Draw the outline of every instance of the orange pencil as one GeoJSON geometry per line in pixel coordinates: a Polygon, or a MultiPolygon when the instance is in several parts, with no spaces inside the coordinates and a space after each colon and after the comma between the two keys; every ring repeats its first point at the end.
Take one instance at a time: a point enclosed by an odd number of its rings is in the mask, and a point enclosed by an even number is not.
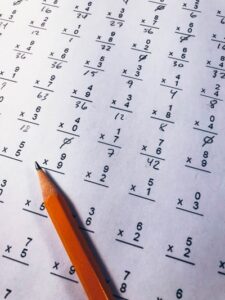
{"type": "Polygon", "coordinates": [[[89,299],[94,300],[104,300],[113,299],[112,295],[103,275],[95,259],[93,254],[87,244],[74,218],[68,205],[63,197],[49,178],[36,161],[35,166],[38,173],[43,196],[45,206],[57,232],[71,261],[75,268],[79,278],[89,299]]]}

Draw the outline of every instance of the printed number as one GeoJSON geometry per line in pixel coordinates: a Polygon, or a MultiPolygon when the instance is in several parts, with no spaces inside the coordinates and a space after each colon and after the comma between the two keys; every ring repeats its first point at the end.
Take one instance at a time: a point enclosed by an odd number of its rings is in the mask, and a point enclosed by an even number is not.
{"type": "Polygon", "coordinates": [[[105,165],[103,169],[103,172],[100,179],[101,182],[105,182],[106,176],[105,172],[106,174],[109,170],[109,166],[107,165],[105,165]]]}
{"type": "MultiPolygon", "coordinates": [[[[123,282],[122,283],[120,287],[120,291],[121,293],[125,293],[127,290],[127,283],[123,282]]],[[[128,276],[132,273],[131,272],[127,270],[123,271],[125,272],[124,278],[123,279],[124,281],[127,280],[128,276]]]]}
{"type": "Polygon", "coordinates": [[[66,153],[62,153],[60,157],[60,160],[57,164],[57,169],[58,169],[62,168],[63,164],[63,160],[67,159],[66,158],[66,153]]]}
{"type": "Polygon", "coordinates": [[[191,251],[189,248],[185,248],[184,258],[185,257],[190,258],[190,255],[189,255],[191,251]]]}
{"type": "Polygon", "coordinates": [[[135,236],[133,240],[137,242],[139,242],[140,234],[139,232],[135,232],[134,236],[135,234],[135,236]]]}
{"type": "Polygon", "coordinates": [[[33,239],[29,237],[27,237],[27,241],[28,240],[26,244],[25,243],[26,248],[33,239]]]}
{"type": "Polygon", "coordinates": [[[42,211],[45,210],[45,205],[43,201],[40,206],[40,210],[42,211]]]}
{"type": "Polygon", "coordinates": [[[124,280],[126,280],[128,276],[129,276],[131,272],[126,270],[125,269],[125,273],[124,280]]]}
{"type": "Polygon", "coordinates": [[[176,298],[178,299],[182,299],[183,297],[183,290],[182,289],[178,289],[176,292],[176,298]]]}
{"type": "Polygon", "coordinates": [[[155,159],[148,158],[147,161],[147,162],[149,165],[150,166],[154,169],[157,170],[159,170],[159,167],[158,166],[160,165],[160,161],[155,159]]]}
{"type": "Polygon", "coordinates": [[[17,157],[21,155],[22,148],[25,146],[25,141],[22,141],[19,145],[19,149],[16,151],[15,156],[17,156],[17,157]]]}
{"type": "Polygon", "coordinates": [[[20,255],[22,258],[26,257],[28,249],[26,248],[24,248],[21,253],[20,255]]]}
{"type": "Polygon", "coordinates": [[[72,275],[75,273],[75,269],[74,266],[71,266],[69,270],[69,274],[72,275]]]}
{"type": "Polygon", "coordinates": [[[91,207],[88,214],[89,214],[90,217],[87,218],[85,222],[87,226],[90,226],[92,222],[92,217],[95,213],[95,208],[93,207],[91,207]]]}
{"type": "Polygon", "coordinates": [[[3,179],[1,184],[0,185],[0,196],[3,194],[4,188],[7,184],[7,180],[5,179],[3,179]]]}
{"type": "Polygon", "coordinates": [[[198,210],[199,208],[199,201],[201,197],[201,193],[200,192],[196,192],[195,195],[195,199],[197,200],[195,200],[193,205],[193,209],[198,210]]]}
{"type": "Polygon", "coordinates": [[[124,281],[121,285],[120,290],[121,293],[125,293],[127,288],[127,285],[124,281]]]}
{"type": "Polygon", "coordinates": [[[191,249],[189,248],[188,247],[190,247],[192,244],[192,237],[188,237],[186,241],[186,246],[189,246],[185,248],[184,250],[185,252],[184,253],[184,257],[190,258],[191,249]]]}
{"type": "Polygon", "coordinates": [[[4,298],[5,300],[7,298],[12,291],[13,290],[11,290],[7,288],[6,291],[4,298]]]}
{"type": "Polygon", "coordinates": [[[133,239],[134,241],[139,242],[140,235],[141,237],[140,231],[142,231],[143,227],[143,223],[142,222],[138,222],[136,227],[137,231],[138,231],[140,232],[135,232],[134,235],[135,237],[133,239]]]}

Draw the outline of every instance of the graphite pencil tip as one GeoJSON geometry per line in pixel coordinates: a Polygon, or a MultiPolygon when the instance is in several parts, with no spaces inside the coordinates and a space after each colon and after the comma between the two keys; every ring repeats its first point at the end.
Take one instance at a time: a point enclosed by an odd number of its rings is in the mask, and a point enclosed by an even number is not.
{"type": "Polygon", "coordinates": [[[42,170],[41,166],[39,165],[37,161],[35,161],[35,167],[37,171],[40,170],[42,170]]]}

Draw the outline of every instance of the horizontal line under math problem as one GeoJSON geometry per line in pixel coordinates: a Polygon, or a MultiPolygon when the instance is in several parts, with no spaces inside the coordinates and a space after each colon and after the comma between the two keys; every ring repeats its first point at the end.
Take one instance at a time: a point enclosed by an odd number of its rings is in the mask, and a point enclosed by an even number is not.
{"type": "Polygon", "coordinates": [[[96,233],[94,231],[80,226],[79,227],[80,230],[92,233],[96,233]]]}
{"type": "Polygon", "coordinates": [[[32,210],[24,208],[21,209],[23,210],[30,213],[40,216],[46,218],[48,218],[48,216],[38,212],[36,212],[32,210]]]}
{"type": "Polygon", "coordinates": [[[196,127],[193,127],[193,129],[204,132],[209,133],[214,135],[218,135],[218,133],[213,132],[206,130],[196,127]]]}
{"type": "Polygon", "coordinates": [[[83,180],[86,182],[87,182],[97,185],[104,187],[109,188],[109,186],[103,184],[93,181],[85,179],[83,180]]]}
{"type": "Polygon", "coordinates": [[[223,101],[223,99],[220,99],[212,96],[201,94],[200,95],[200,96],[205,97],[210,99],[219,101],[223,101]]]}
{"type": "Polygon", "coordinates": [[[63,133],[77,137],[80,137],[80,135],[76,134],[66,131],[58,129],[57,130],[57,131],[63,133]]]}
{"type": "Polygon", "coordinates": [[[38,89],[50,92],[54,92],[55,91],[47,88],[46,88],[38,86],[36,86],[34,85],[33,87],[38,89]]]}
{"type": "Polygon", "coordinates": [[[111,147],[112,147],[120,149],[122,149],[122,147],[117,145],[115,145],[101,141],[99,141],[97,142],[111,147]]]}
{"type": "Polygon", "coordinates": [[[159,30],[161,28],[158,27],[154,27],[156,26],[149,25],[142,23],[141,23],[138,25],[145,27],[159,30]]]}
{"type": "Polygon", "coordinates": [[[17,81],[15,80],[10,79],[2,77],[0,77],[1,80],[9,81],[10,82],[17,83],[17,81]]]}
{"type": "Polygon", "coordinates": [[[138,49],[134,47],[131,47],[131,50],[134,50],[140,52],[151,54],[151,52],[146,50],[138,49]]]}
{"type": "Polygon", "coordinates": [[[48,171],[49,171],[63,175],[65,175],[65,173],[57,170],[53,169],[47,167],[41,166],[42,168],[48,171]]]}
{"type": "Polygon", "coordinates": [[[2,255],[2,257],[13,261],[24,265],[29,266],[29,264],[27,263],[13,258],[5,255],[2,255]]]}
{"type": "Polygon", "coordinates": [[[122,74],[121,76],[127,78],[136,80],[141,81],[143,81],[143,79],[130,76],[122,74]]]}
{"type": "Polygon", "coordinates": [[[188,168],[189,168],[200,171],[207,173],[211,173],[211,171],[210,171],[196,167],[191,166],[187,165],[184,166],[188,168]]]}
{"type": "Polygon", "coordinates": [[[153,199],[151,199],[147,197],[132,193],[129,192],[129,195],[139,198],[153,202],[155,202],[155,200],[153,199]]]}
{"type": "Polygon", "coordinates": [[[225,18],[225,15],[223,15],[217,14],[216,16],[218,17],[225,18]]]}
{"type": "Polygon", "coordinates": [[[195,265],[195,263],[189,261],[179,258],[169,255],[165,255],[166,257],[179,261],[192,265],[195,265]]]}
{"type": "Polygon", "coordinates": [[[61,32],[61,34],[73,37],[81,38],[79,37],[81,36],[73,34],[65,32],[61,32]]]}
{"type": "Polygon", "coordinates": [[[148,0],[148,2],[152,3],[163,6],[167,6],[167,4],[165,3],[158,2],[156,1],[148,0]]]}
{"type": "Polygon", "coordinates": [[[220,68],[212,66],[206,65],[207,68],[211,68],[212,69],[221,71],[225,72],[225,69],[220,68]]]}
{"type": "Polygon", "coordinates": [[[24,162],[21,160],[7,155],[1,154],[0,154],[0,156],[13,160],[20,162],[24,162]]]}
{"type": "Polygon", "coordinates": [[[126,21],[118,18],[117,18],[106,16],[107,19],[109,19],[121,22],[125,22],[126,21]]]}
{"type": "Polygon", "coordinates": [[[29,24],[28,26],[33,28],[43,30],[48,30],[45,28],[33,25],[31,25],[29,24]]]}
{"type": "Polygon", "coordinates": [[[0,19],[1,21],[10,22],[10,23],[14,23],[14,21],[12,20],[1,18],[0,19]]]}
{"type": "Polygon", "coordinates": [[[92,14],[84,11],[76,10],[74,8],[74,12],[77,12],[83,14],[90,15],[92,14]]]}
{"type": "Polygon", "coordinates": [[[73,98],[83,101],[90,102],[91,103],[94,101],[87,99],[83,98],[71,95],[70,97],[73,98]]]}
{"type": "Polygon", "coordinates": [[[104,72],[105,70],[98,68],[92,67],[88,65],[86,65],[82,66],[93,70],[104,72]]]}
{"type": "Polygon", "coordinates": [[[176,209],[184,211],[190,213],[200,216],[205,216],[203,214],[195,212],[195,211],[188,210],[183,208],[177,207],[176,208],[176,209]]]}
{"type": "Polygon", "coordinates": [[[56,274],[58,273],[50,272],[50,274],[58,277],[64,279],[78,284],[78,281],[75,280],[62,275],[56,274]]]}
{"type": "Polygon", "coordinates": [[[96,39],[95,41],[101,43],[113,46],[115,46],[115,43],[108,42],[96,39]]]}
{"type": "Polygon", "coordinates": [[[21,53],[32,55],[33,53],[21,50],[17,49],[14,49],[14,51],[21,53]]]}
{"type": "Polygon", "coordinates": [[[59,8],[59,6],[53,4],[45,3],[42,2],[43,5],[49,6],[57,8],[59,8]]]}
{"type": "Polygon", "coordinates": [[[39,126],[41,124],[27,120],[21,118],[17,118],[18,121],[20,121],[31,124],[39,126]]]}
{"type": "Polygon", "coordinates": [[[215,39],[212,39],[210,40],[216,42],[221,43],[225,43],[225,41],[215,39]]]}
{"type": "Polygon", "coordinates": [[[195,9],[185,8],[187,7],[182,7],[183,11],[184,10],[190,11],[198,13],[203,13],[200,11],[195,9]]]}
{"type": "Polygon", "coordinates": [[[218,274],[223,275],[225,275],[225,272],[218,271],[218,274]]]}
{"type": "Polygon", "coordinates": [[[67,63],[69,62],[65,60],[52,57],[49,56],[48,59],[50,59],[61,62],[66,63],[67,63]]]}
{"type": "Polygon", "coordinates": [[[136,244],[132,243],[119,239],[114,239],[117,241],[127,245],[142,249],[144,249],[144,247],[136,244]]]}
{"type": "Polygon", "coordinates": [[[31,124],[39,126],[41,124],[37,123],[23,119],[19,118],[16,119],[19,121],[20,121],[31,124]]]}
{"type": "Polygon", "coordinates": [[[130,113],[133,113],[133,111],[121,108],[114,106],[111,105],[110,108],[111,108],[122,111],[130,113]]]}
{"type": "Polygon", "coordinates": [[[168,120],[156,117],[152,116],[150,117],[153,119],[154,119],[165,122],[173,124],[175,124],[175,122],[173,121],[168,120]]]}
{"type": "Polygon", "coordinates": [[[189,37],[195,37],[195,35],[181,32],[177,31],[174,32],[177,34],[178,34],[189,37]]]}
{"type": "Polygon", "coordinates": [[[183,91],[183,89],[176,87],[163,84],[160,84],[160,86],[161,86],[173,89],[181,91],[183,91]]]}
{"type": "Polygon", "coordinates": [[[153,158],[165,161],[165,159],[157,156],[151,155],[146,153],[140,152],[140,156],[141,155],[153,158]]]}
{"type": "Polygon", "coordinates": [[[169,59],[171,59],[183,62],[189,63],[189,61],[187,60],[182,59],[171,56],[168,56],[169,59]]]}
{"type": "Polygon", "coordinates": [[[113,294],[113,298],[114,297],[117,299],[126,300],[130,300],[127,298],[125,298],[115,294],[113,294]]]}

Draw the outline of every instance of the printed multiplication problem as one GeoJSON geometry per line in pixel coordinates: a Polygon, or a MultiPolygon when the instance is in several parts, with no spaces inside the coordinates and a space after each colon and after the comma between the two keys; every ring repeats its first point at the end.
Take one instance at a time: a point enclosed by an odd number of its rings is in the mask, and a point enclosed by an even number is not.
{"type": "Polygon", "coordinates": [[[165,255],[166,257],[178,262],[188,264],[194,266],[195,266],[195,264],[192,260],[193,241],[194,240],[193,237],[189,236],[186,240],[184,244],[184,249],[177,249],[176,245],[172,244],[168,244],[167,250],[166,252],[167,254],[165,255]],[[178,251],[178,255],[177,253],[178,251]]]}
{"type": "Polygon", "coordinates": [[[78,227],[83,231],[85,231],[93,234],[94,232],[95,234],[94,227],[96,216],[96,209],[93,205],[92,207],[90,207],[86,213],[86,215],[84,219],[83,224],[80,226],[78,227]]]}
{"type": "Polygon", "coordinates": [[[204,203],[201,192],[198,191],[194,193],[194,198],[192,194],[192,196],[190,200],[188,198],[188,201],[186,199],[182,198],[181,197],[177,199],[176,208],[178,210],[188,213],[203,217],[204,215],[201,208],[204,203]],[[188,204],[186,203],[188,202],[188,204]]]}
{"type": "Polygon", "coordinates": [[[163,139],[159,139],[156,143],[155,150],[149,150],[153,152],[148,152],[148,148],[150,148],[146,145],[142,145],[140,155],[146,158],[146,164],[154,170],[159,171],[161,166],[161,163],[166,160],[165,159],[163,156],[163,148],[165,140],[163,139]]]}
{"type": "Polygon", "coordinates": [[[128,300],[127,295],[129,292],[129,288],[130,282],[132,278],[132,272],[128,270],[124,270],[124,271],[121,275],[123,276],[121,277],[120,275],[120,282],[121,282],[119,286],[118,285],[118,290],[120,294],[121,295],[115,294],[112,295],[117,299],[128,300]]]}
{"type": "Polygon", "coordinates": [[[0,15],[0,37],[5,33],[10,26],[14,25],[15,21],[16,23],[16,18],[17,16],[24,7],[27,0],[23,1],[21,0],[17,0],[19,1],[14,1],[6,6],[1,6],[0,15]]]}
{"type": "Polygon", "coordinates": [[[74,266],[69,266],[68,269],[65,269],[65,265],[61,266],[61,263],[58,261],[54,261],[54,262],[51,268],[50,275],[52,275],[60,280],[60,279],[63,280],[69,281],[69,282],[78,284],[78,280],[74,279],[75,270],[74,266]]]}
{"type": "Polygon", "coordinates": [[[156,200],[152,198],[152,194],[154,189],[155,179],[151,177],[147,179],[141,187],[135,184],[131,184],[130,188],[129,189],[129,195],[138,198],[136,199],[141,199],[153,202],[157,201],[156,200]]]}
{"type": "Polygon", "coordinates": [[[132,231],[132,228],[127,229],[127,230],[119,228],[116,236],[115,241],[116,241],[125,245],[128,246],[134,247],[140,249],[144,249],[144,247],[142,245],[142,238],[144,226],[143,222],[138,222],[132,231]],[[128,235],[127,233],[128,230],[128,235]]]}
{"type": "Polygon", "coordinates": [[[65,175],[64,166],[68,158],[68,154],[66,150],[65,152],[65,149],[61,149],[64,145],[68,145],[67,146],[72,143],[73,139],[74,138],[64,138],[60,146],[59,147],[58,155],[57,156],[52,163],[52,159],[47,158],[43,158],[41,162],[42,168],[51,172],[63,175],[65,175]]]}
{"type": "Polygon", "coordinates": [[[82,4],[76,4],[74,10],[75,14],[77,19],[85,19],[92,15],[92,12],[91,12],[93,8],[94,1],[85,1],[85,3],[83,3],[80,1],[78,1],[82,4]]]}
{"type": "Polygon", "coordinates": [[[12,160],[19,162],[23,162],[22,158],[25,145],[26,145],[26,143],[23,139],[18,145],[14,145],[17,146],[13,149],[12,149],[7,146],[3,146],[2,150],[0,151],[0,155],[3,159],[4,158],[12,160]]]}
{"type": "Polygon", "coordinates": [[[121,132],[121,128],[116,129],[109,137],[108,134],[102,133],[101,132],[97,141],[100,145],[104,146],[107,150],[107,156],[110,158],[114,156],[116,150],[122,149],[122,146],[120,146],[121,132]]]}
{"type": "Polygon", "coordinates": [[[26,199],[25,203],[24,201],[24,205],[22,209],[22,210],[28,213],[38,216],[46,218],[48,217],[46,213],[45,212],[45,206],[43,202],[41,204],[37,205],[33,204],[34,201],[30,200],[31,199],[26,199]]]}
{"type": "Polygon", "coordinates": [[[18,263],[23,265],[25,266],[29,266],[28,260],[30,249],[33,243],[33,238],[27,236],[26,241],[21,249],[19,249],[16,247],[10,244],[11,245],[7,244],[6,246],[3,254],[2,257],[12,262],[18,263]],[[15,252],[17,253],[15,257],[15,252]],[[16,250],[13,249],[16,248],[16,250]]]}
{"type": "Polygon", "coordinates": [[[216,16],[218,19],[220,24],[224,25],[225,23],[225,10],[223,10],[223,11],[219,9],[218,11],[217,9],[216,16]]]}
{"type": "Polygon", "coordinates": [[[95,171],[94,175],[92,171],[87,171],[84,180],[85,182],[100,186],[102,187],[109,188],[108,183],[108,178],[110,169],[109,165],[104,165],[104,166],[97,174],[95,171]]]}

